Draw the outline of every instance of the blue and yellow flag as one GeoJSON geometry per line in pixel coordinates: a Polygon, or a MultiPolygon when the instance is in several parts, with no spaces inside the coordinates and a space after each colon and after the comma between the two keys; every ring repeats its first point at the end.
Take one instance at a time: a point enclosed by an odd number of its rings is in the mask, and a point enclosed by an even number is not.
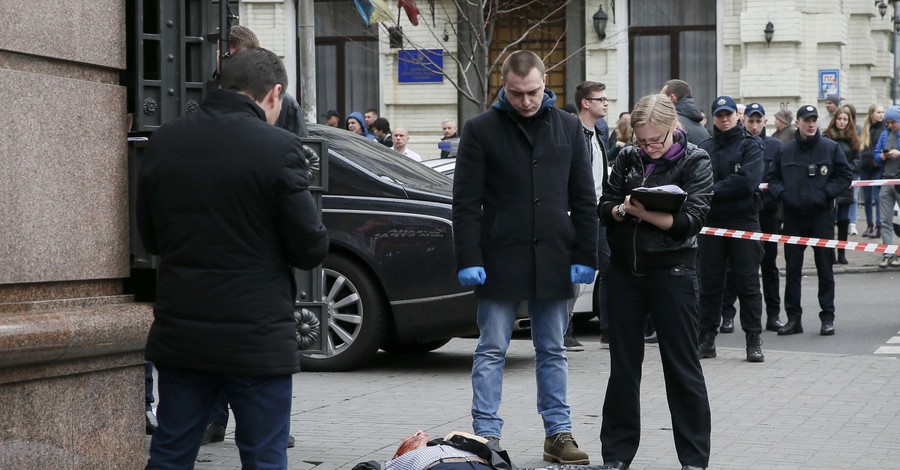
{"type": "Polygon", "coordinates": [[[392,16],[388,7],[382,0],[354,0],[355,3],[359,12],[367,26],[378,23],[393,20],[392,16]]]}

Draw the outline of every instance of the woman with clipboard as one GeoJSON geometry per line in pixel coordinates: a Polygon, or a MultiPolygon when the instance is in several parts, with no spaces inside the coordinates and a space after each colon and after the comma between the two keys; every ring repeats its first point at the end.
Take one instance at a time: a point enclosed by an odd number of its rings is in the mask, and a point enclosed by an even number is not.
{"type": "Polygon", "coordinates": [[[640,438],[640,401],[639,390],[644,352],[643,332],[645,313],[649,311],[657,330],[677,453],[684,470],[706,469],[709,461],[711,422],[707,391],[698,355],[698,286],[695,265],[697,237],[709,209],[713,183],[710,160],[706,152],[689,143],[678,123],[675,107],[666,95],[647,95],[634,108],[631,119],[636,144],[623,148],[615,162],[598,206],[601,223],[607,227],[611,254],[609,274],[609,310],[611,369],[603,410],[601,438],[604,469],[626,469],[636,455],[640,438]],[[675,184],[686,192],[685,200],[672,212],[650,211],[632,195],[639,187],[649,188],[675,184]]]}

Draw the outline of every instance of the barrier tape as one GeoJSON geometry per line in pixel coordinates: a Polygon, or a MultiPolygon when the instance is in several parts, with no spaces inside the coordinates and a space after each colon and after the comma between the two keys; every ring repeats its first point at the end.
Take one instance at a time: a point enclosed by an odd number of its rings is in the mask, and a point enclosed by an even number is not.
{"type": "Polygon", "coordinates": [[[752,232],[739,230],[707,227],[703,227],[699,233],[704,235],[751,240],[755,240],[789,244],[806,246],[832,248],[867,252],[874,253],[896,254],[900,253],[900,245],[872,243],[865,243],[808,237],[752,232]]]}
{"type": "MultiPolygon", "coordinates": [[[[900,185],[900,179],[881,179],[879,180],[855,180],[851,183],[851,187],[867,187],[871,186],[894,185],[900,185]]],[[[761,183],[759,186],[760,189],[767,189],[769,183],[761,183]]]]}

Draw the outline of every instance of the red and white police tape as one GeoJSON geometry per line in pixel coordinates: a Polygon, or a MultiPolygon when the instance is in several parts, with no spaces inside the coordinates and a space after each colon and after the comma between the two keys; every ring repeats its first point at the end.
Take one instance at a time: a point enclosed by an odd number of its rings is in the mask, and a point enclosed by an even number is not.
{"type": "Polygon", "coordinates": [[[805,246],[833,248],[869,252],[873,253],[900,254],[900,246],[875,243],[864,243],[844,241],[829,239],[772,234],[720,228],[703,227],[699,234],[714,236],[720,236],[730,238],[765,241],[805,246]]]}
{"type": "MultiPolygon", "coordinates": [[[[900,179],[882,179],[880,180],[854,180],[851,184],[852,187],[866,187],[871,186],[894,185],[900,185],[900,179]]],[[[767,189],[768,185],[767,183],[761,183],[759,187],[761,189],[767,189]]]]}

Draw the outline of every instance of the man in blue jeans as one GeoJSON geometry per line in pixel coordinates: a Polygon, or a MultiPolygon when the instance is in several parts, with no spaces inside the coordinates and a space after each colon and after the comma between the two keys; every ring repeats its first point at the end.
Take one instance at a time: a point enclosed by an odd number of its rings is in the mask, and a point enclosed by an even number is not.
{"type": "Polygon", "coordinates": [[[213,404],[222,393],[227,396],[236,420],[235,439],[244,469],[286,470],[293,374],[300,370],[293,311],[295,294],[291,268],[310,269],[321,263],[328,251],[328,237],[308,187],[308,166],[299,136],[273,126],[281,110],[287,75],[280,57],[264,49],[247,49],[224,60],[219,89],[212,92],[197,111],[163,125],[151,138],[138,181],[137,224],[141,238],[150,253],[160,255],[154,319],[147,339],[146,356],[158,368],[159,424],[152,438],[146,469],[184,470],[193,468],[213,404]]]}
{"type": "Polygon", "coordinates": [[[593,283],[597,258],[597,217],[591,163],[580,120],[555,107],[555,94],[545,87],[545,67],[538,55],[524,50],[510,54],[501,68],[502,85],[497,104],[467,122],[460,141],[453,190],[453,222],[459,281],[464,285],[474,286],[479,301],[477,319],[480,335],[473,359],[473,430],[478,435],[499,442],[503,421],[497,413],[501,402],[503,369],[518,305],[527,302],[535,354],[538,404],[545,431],[544,460],[566,464],[589,464],[589,457],[579,449],[573,437],[567,394],[567,363],[563,339],[568,320],[568,300],[574,296],[574,283],[593,283]]]}

